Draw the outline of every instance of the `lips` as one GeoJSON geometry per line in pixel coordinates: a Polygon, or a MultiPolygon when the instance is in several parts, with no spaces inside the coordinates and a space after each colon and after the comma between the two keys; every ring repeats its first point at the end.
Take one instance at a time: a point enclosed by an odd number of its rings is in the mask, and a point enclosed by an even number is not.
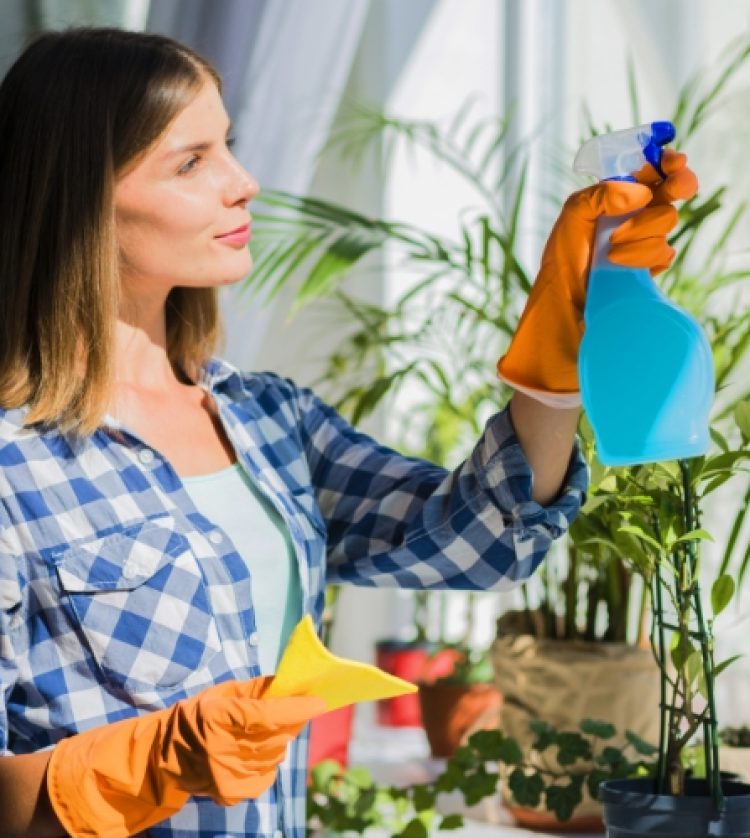
{"type": "Polygon", "coordinates": [[[248,232],[250,224],[246,223],[239,227],[220,235],[216,236],[216,238],[223,238],[229,236],[236,236],[244,234],[248,232]]]}
{"type": "Polygon", "coordinates": [[[216,237],[216,241],[225,242],[228,244],[247,244],[250,239],[250,224],[243,224],[242,226],[216,237]]]}

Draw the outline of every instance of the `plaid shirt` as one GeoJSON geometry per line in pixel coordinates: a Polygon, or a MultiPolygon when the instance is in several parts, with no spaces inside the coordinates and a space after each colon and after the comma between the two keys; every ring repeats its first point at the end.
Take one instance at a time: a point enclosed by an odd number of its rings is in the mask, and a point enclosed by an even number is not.
{"type": "MultiPolygon", "coordinates": [[[[138,713],[159,709],[222,680],[259,675],[252,579],[227,536],[195,508],[174,469],[160,453],[110,418],[90,437],[77,441],[53,428],[42,431],[21,427],[27,408],[0,411],[0,746],[7,756],[52,747],[60,738],[138,713]]],[[[299,566],[304,608],[320,621],[326,581],[406,588],[500,590],[528,578],[556,538],[564,532],[581,505],[588,476],[579,454],[574,454],[561,498],[545,509],[530,499],[531,475],[505,410],[492,418],[470,457],[453,472],[395,453],[355,430],[314,394],[272,374],[241,374],[224,361],[213,359],[205,365],[199,385],[214,396],[223,425],[241,463],[281,513],[292,535],[299,566]]],[[[307,737],[304,733],[290,748],[275,785],[259,799],[222,809],[207,798],[192,798],[179,814],[145,833],[151,836],[304,836],[307,737]]]]}

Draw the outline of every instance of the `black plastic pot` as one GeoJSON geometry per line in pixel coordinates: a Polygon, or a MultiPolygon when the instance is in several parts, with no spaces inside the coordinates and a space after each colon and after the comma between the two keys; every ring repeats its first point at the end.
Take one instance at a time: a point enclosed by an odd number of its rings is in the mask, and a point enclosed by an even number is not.
{"type": "Polygon", "coordinates": [[[705,780],[686,780],[686,795],[681,797],[655,794],[653,780],[649,778],[606,781],[599,786],[599,799],[603,805],[603,817],[609,838],[658,838],[662,836],[730,836],[734,838],[750,838],[750,784],[730,781],[721,782],[726,804],[720,812],[716,812],[705,780]]]}

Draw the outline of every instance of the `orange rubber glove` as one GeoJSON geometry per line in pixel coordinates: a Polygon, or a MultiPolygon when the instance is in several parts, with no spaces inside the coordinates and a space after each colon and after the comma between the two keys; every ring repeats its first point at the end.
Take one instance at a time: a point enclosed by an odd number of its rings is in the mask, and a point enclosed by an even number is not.
{"type": "Polygon", "coordinates": [[[303,696],[262,698],[273,677],[261,677],[242,682],[232,681],[220,683],[167,709],[124,720],[64,739],[54,749],[48,766],[47,783],[51,805],[65,829],[72,835],[123,838],[138,832],[178,812],[192,795],[206,795],[222,806],[259,796],[274,783],[277,768],[284,758],[288,743],[298,735],[309,719],[325,711],[325,702],[318,697],[303,696]]]}
{"type": "Polygon", "coordinates": [[[578,351],[584,328],[583,316],[587,282],[594,246],[597,221],[600,216],[617,216],[639,211],[616,228],[610,238],[609,260],[619,265],[648,268],[653,276],[667,269],[676,255],[665,238],[678,222],[678,212],[671,202],[692,198],[699,186],[685,155],[665,148],[661,165],[667,178],[662,181],[651,166],[646,166],[635,175],[639,182],[605,181],[572,194],[567,200],[543,251],[541,266],[507,353],[498,361],[498,376],[511,386],[552,407],[574,407],[581,404],[578,377],[578,351]]]}

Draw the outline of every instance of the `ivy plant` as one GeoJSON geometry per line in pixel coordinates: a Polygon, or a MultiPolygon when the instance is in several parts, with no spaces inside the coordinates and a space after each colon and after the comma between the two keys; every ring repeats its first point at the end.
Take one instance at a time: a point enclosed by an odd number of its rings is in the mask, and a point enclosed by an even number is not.
{"type": "Polygon", "coordinates": [[[578,730],[557,730],[545,722],[537,721],[530,724],[535,739],[525,753],[516,740],[497,730],[483,730],[474,733],[446,763],[440,774],[430,782],[401,787],[376,783],[363,766],[345,770],[334,761],[326,761],[313,768],[308,795],[308,835],[320,830],[361,834],[375,827],[390,833],[393,838],[424,838],[436,831],[449,831],[464,826],[461,814],[439,815],[437,805],[440,794],[459,792],[466,806],[473,806],[486,798],[496,796],[499,782],[505,782],[514,802],[529,807],[543,806],[561,821],[568,820],[582,800],[584,786],[595,799],[599,784],[606,779],[649,775],[655,772],[657,748],[627,730],[622,746],[612,744],[618,733],[611,723],[587,719],[581,722],[578,730]],[[544,756],[552,755],[554,760],[540,760],[544,756]]]}

